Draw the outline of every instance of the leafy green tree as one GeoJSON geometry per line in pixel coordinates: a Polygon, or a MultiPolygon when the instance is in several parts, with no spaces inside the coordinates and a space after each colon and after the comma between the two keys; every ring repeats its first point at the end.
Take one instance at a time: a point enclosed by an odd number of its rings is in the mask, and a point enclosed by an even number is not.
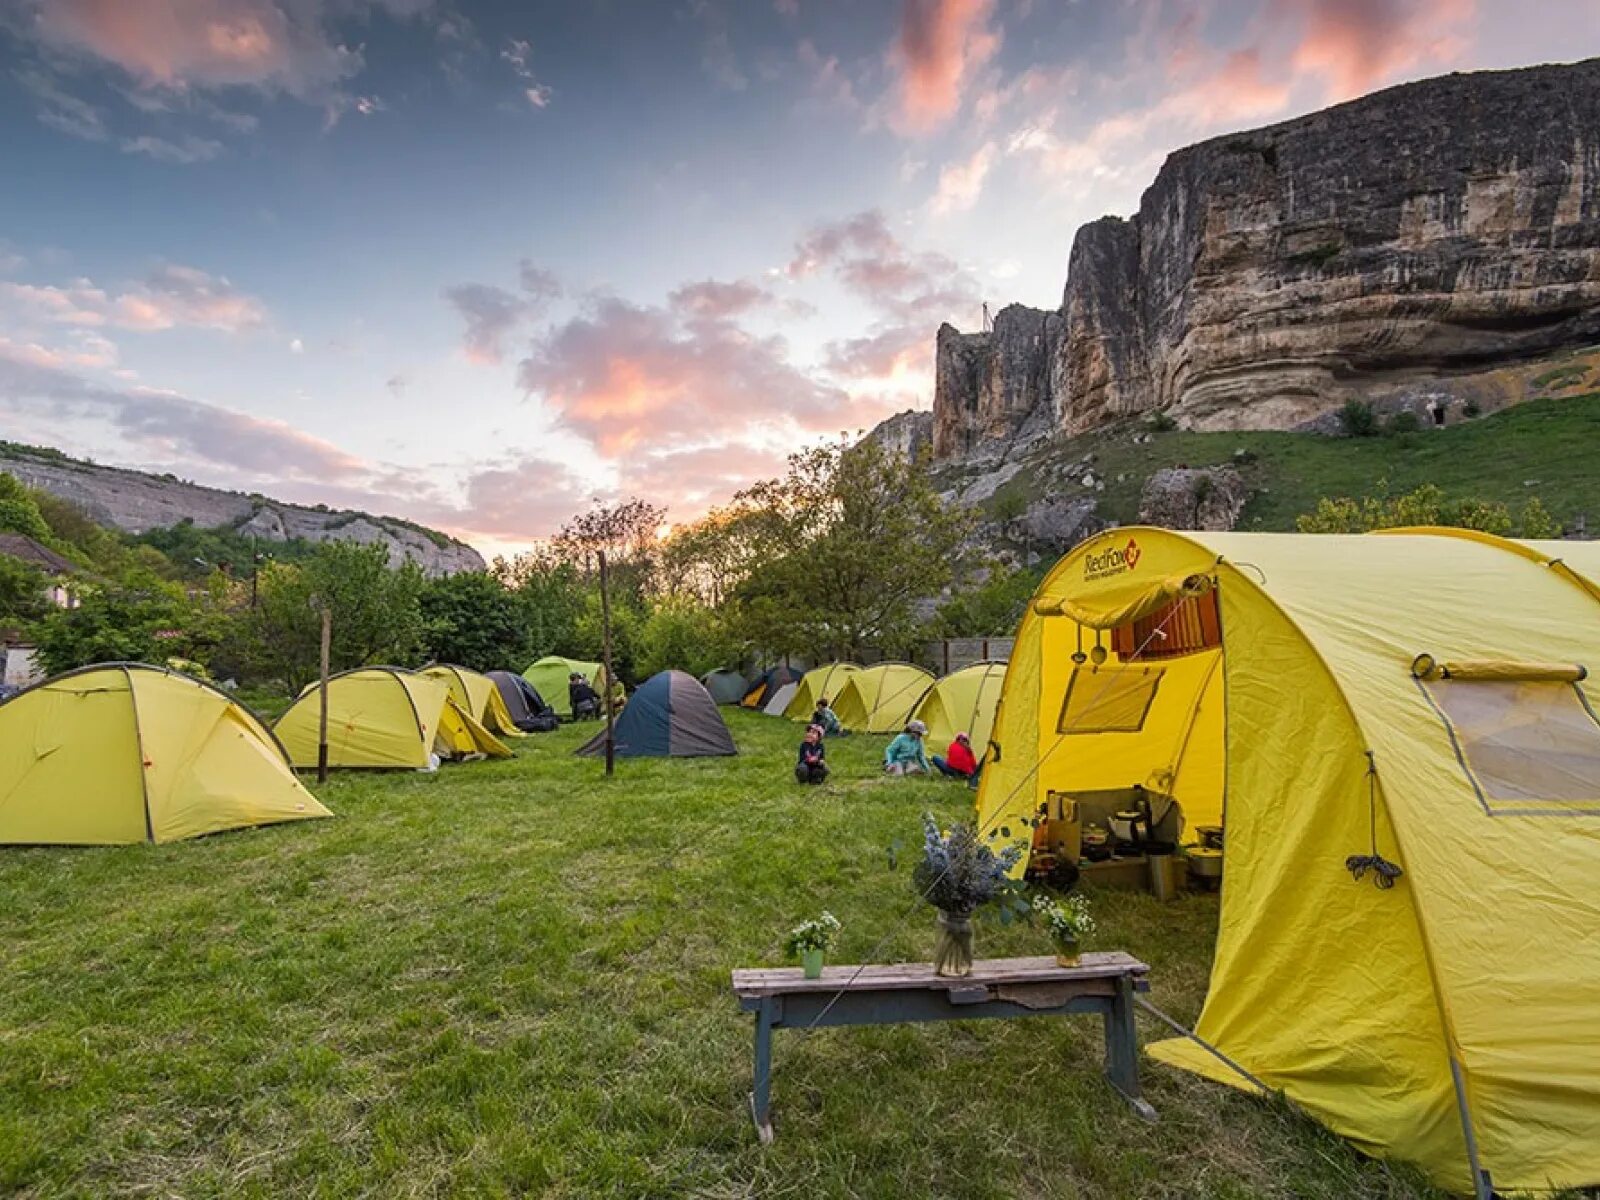
{"type": "Polygon", "coordinates": [[[0,554],[0,625],[19,625],[43,616],[48,608],[45,594],[47,582],[43,574],[28,563],[0,554]]]}
{"type": "Polygon", "coordinates": [[[452,663],[483,671],[500,668],[520,670],[530,661],[522,608],[517,596],[487,572],[465,572],[429,580],[423,586],[419,598],[429,656],[436,661],[452,663]]]}
{"type": "Polygon", "coordinates": [[[31,490],[14,476],[7,473],[0,473],[0,531],[24,535],[42,543],[48,543],[54,540],[31,490]]]}
{"type": "Polygon", "coordinates": [[[923,631],[918,602],[939,592],[952,576],[955,557],[970,526],[970,516],[947,507],[932,486],[924,465],[891,454],[870,440],[853,447],[832,445],[791,456],[787,477],[746,490],[736,500],[762,528],[761,538],[772,554],[735,591],[747,639],[769,651],[852,657],[871,649],[903,655],[923,631]]]}
{"type": "Polygon", "coordinates": [[[160,664],[174,657],[207,662],[220,634],[219,615],[208,607],[203,597],[191,598],[182,588],[145,571],[134,571],[112,585],[87,584],[80,589],[78,608],[52,608],[31,627],[43,667],[51,674],[98,662],[133,661],[160,664]]]}
{"type": "Polygon", "coordinates": [[[996,566],[990,569],[986,578],[976,586],[958,591],[939,608],[933,631],[937,636],[951,638],[1007,636],[1014,632],[1042,577],[1042,570],[1037,568],[996,566]]]}
{"type": "Polygon", "coordinates": [[[514,597],[524,640],[524,654],[528,663],[551,654],[575,653],[577,621],[583,609],[585,586],[576,567],[546,548],[521,554],[509,563],[503,559],[496,559],[493,572],[514,597]]]}
{"type": "Polygon", "coordinates": [[[403,665],[415,661],[422,644],[423,626],[420,599],[425,580],[419,567],[411,560],[392,570],[384,546],[323,542],[303,564],[269,563],[258,579],[257,604],[246,617],[246,632],[235,652],[251,673],[277,680],[296,692],[317,677],[320,653],[320,605],[326,604],[333,613],[330,665],[335,672],[385,662],[403,665]]]}
{"type": "Polygon", "coordinates": [[[637,671],[641,679],[667,669],[680,669],[698,677],[716,668],[728,666],[738,658],[737,647],[718,612],[694,599],[682,596],[661,598],[644,619],[637,636],[637,671]]]}

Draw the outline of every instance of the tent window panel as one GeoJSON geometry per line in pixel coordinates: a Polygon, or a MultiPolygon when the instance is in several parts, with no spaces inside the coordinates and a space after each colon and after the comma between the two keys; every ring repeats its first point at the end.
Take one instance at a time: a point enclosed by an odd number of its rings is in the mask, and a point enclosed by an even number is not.
{"type": "Polygon", "coordinates": [[[1461,762],[1489,815],[1600,815],[1600,726],[1577,685],[1539,682],[1437,680],[1419,684],[1446,723],[1461,762]]]}
{"type": "Polygon", "coordinates": [[[1111,646],[1122,661],[1152,660],[1182,656],[1222,645],[1221,624],[1217,592],[1213,590],[1198,596],[1179,598],[1149,616],[1115,628],[1111,632],[1111,646]]]}
{"type": "Polygon", "coordinates": [[[1114,667],[1110,668],[1077,667],[1069,680],[1057,726],[1059,734],[1091,734],[1115,732],[1137,732],[1142,728],[1155,697],[1164,671],[1157,668],[1114,667]]]}

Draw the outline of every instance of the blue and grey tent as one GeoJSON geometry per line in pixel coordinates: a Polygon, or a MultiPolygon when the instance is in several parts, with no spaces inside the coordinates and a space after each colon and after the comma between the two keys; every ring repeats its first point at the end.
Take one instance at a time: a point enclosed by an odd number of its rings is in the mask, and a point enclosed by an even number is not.
{"type": "MultiPolygon", "coordinates": [[[[615,753],[618,757],[687,757],[735,755],[738,751],[713,699],[702,684],[686,673],[671,670],[658,673],[639,687],[617,719],[614,731],[615,753]]],[[[595,758],[605,754],[605,732],[601,732],[574,753],[595,758]]]]}
{"type": "Polygon", "coordinates": [[[701,677],[701,681],[718,705],[739,704],[751,686],[743,675],[736,671],[727,669],[718,669],[709,672],[701,677]]]}
{"type": "Polygon", "coordinates": [[[499,692],[515,726],[523,732],[546,732],[557,728],[559,723],[553,710],[543,699],[531,683],[521,676],[510,671],[496,670],[487,673],[499,692]]]}

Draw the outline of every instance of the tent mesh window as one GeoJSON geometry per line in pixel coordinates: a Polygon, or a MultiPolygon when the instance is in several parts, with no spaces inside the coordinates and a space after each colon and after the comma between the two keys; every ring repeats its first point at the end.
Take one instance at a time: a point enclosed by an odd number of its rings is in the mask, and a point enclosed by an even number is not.
{"type": "Polygon", "coordinates": [[[1111,632],[1111,647],[1122,661],[1156,660],[1181,656],[1222,645],[1221,624],[1217,593],[1214,589],[1201,595],[1177,599],[1146,617],[1114,628],[1111,632]]]}
{"type": "Polygon", "coordinates": [[[1600,724],[1578,685],[1568,683],[1442,679],[1418,683],[1446,726],[1459,760],[1487,815],[1600,815],[1600,724]]]}
{"type": "Polygon", "coordinates": [[[1093,734],[1115,732],[1136,732],[1141,729],[1156,695],[1164,671],[1160,668],[1121,666],[1107,667],[1076,667],[1069,680],[1056,730],[1061,734],[1093,734]]]}

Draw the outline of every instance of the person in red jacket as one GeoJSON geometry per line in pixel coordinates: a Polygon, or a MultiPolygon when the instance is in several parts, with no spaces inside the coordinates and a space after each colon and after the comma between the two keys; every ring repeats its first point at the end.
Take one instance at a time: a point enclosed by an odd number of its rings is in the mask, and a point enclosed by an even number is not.
{"type": "Polygon", "coordinates": [[[970,745],[969,735],[965,732],[959,732],[948,748],[946,756],[934,755],[931,760],[932,766],[945,777],[966,781],[970,781],[977,769],[977,763],[970,745]]]}

